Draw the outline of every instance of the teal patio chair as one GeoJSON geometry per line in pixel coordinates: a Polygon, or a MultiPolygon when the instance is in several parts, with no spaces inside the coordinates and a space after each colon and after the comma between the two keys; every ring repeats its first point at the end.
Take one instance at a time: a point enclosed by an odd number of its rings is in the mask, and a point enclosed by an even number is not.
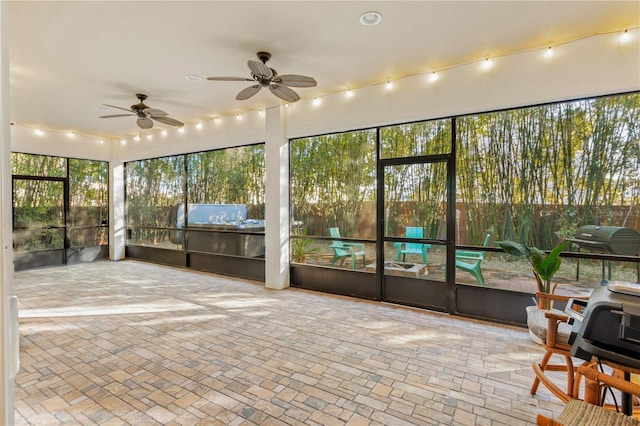
{"type": "MultiPolygon", "coordinates": [[[[475,277],[479,284],[483,286],[485,284],[483,276],[482,277],[481,263],[484,257],[484,251],[468,251],[456,250],[456,257],[455,266],[460,269],[469,273],[475,277]]],[[[490,234],[487,232],[482,246],[487,248],[490,238],[490,234]]]]}
{"type": "MultiPolygon", "coordinates": [[[[333,240],[330,246],[334,252],[332,263],[333,266],[338,260],[342,261],[340,263],[341,267],[346,258],[350,257],[352,262],[352,269],[356,269],[357,260],[361,255],[363,263],[363,267],[366,267],[365,252],[365,245],[361,243],[353,243],[343,242],[339,240],[333,240]]],[[[329,233],[331,237],[337,238],[341,238],[341,237],[338,227],[329,228],[329,233]]]]}
{"type": "MultiPolygon", "coordinates": [[[[431,246],[430,244],[414,243],[401,243],[395,243],[397,250],[397,260],[404,262],[406,254],[422,255],[422,263],[426,265],[427,263],[427,254],[428,250],[431,246]]],[[[405,238],[423,238],[423,227],[406,227],[405,238]]]]}

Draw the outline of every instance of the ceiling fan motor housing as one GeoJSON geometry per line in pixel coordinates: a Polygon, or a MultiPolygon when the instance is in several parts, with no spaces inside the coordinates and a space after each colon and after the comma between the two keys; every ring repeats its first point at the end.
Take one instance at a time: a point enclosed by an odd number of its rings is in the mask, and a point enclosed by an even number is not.
{"type": "Polygon", "coordinates": [[[258,59],[264,63],[266,63],[271,58],[271,54],[268,52],[264,52],[260,51],[262,52],[257,52],[257,55],[258,59]]]}
{"type": "Polygon", "coordinates": [[[143,109],[149,108],[142,102],[147,99],[147,95],[143,94],[136,94],[136,97],[141,101],[137,104],[135,104],[131,106],[131,110],[135,112],[136,112],[139,116],[143,109]]]}

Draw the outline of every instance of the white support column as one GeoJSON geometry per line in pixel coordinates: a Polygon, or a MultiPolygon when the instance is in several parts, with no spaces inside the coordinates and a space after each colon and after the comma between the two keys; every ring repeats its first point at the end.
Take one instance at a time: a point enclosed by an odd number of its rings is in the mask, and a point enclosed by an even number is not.
{"type": "Polygon", "coordinates": [[[266,222],[265,237],[265,287],[275,289],[283,289],[289,287],[289,156],[288,141],[285,136],[286,118],[282,107],[266,109],[265,115],[265,149],[266,161],[265,218],[266,222]]]}
{"type": "Polygon", "coordinates": [[[0,402],[0,424],[11,425],[15,423],[14,414],[14,386],[17,369],[19,352],[17,347],[19,340],[18,335],[17,303],[14,298],[12,278],[13,273],[12,226],[12,193],[10,156],[11,152],[10,137],[9,67],[8,43],[6,38],[8,23],[6,3],[0,1],[0,245],[0,402]]]}
{"type": "Polygon", "coordinates": [[[111,160],[109,167],[109,248],[109,254],[110,260],[114,261],[123,260],[125,257],[126,231],[125,215],[124,176],[124,162],[111,160]]]}

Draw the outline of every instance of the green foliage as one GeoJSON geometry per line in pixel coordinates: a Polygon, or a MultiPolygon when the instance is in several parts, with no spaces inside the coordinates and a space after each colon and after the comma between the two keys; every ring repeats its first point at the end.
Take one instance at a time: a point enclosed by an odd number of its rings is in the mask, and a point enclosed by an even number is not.
{"type": "Polygon", "coordinates": [[[24,252],[59,249],[64,248],[65,225],[72,247],[98,245],[106,242],[107,238],[101,224],[108,216],[108,162],[85,160],[17,153],[12,153],[12,171],[15,177],[13,181],[13,223],[14,227],[13,242],[15,252],[24,252]],[[64,183],[61,179],[51,180],[45,178],[67,178],[69,183],[69,212],[64,212],[64,183]],[[31,179],[30,177],[44,178],[46,179],[31,179]]]}
{"type": "Polygon", "coordinates": [[[265,164],[264,144],[256,145],[136,161],[126,163],[127,193],[127,224],[134,227],[132,238],[137,243],[149,243],[154,244],[167,240],[167,232],[162,229],[168,226],[168,216],[171,206],[183,203],[205,203],[247,204],[250,218],[264,218],[265,164]]]}
{"type": "Polygon", "coordinates": [[[346,236],[357,236],[358,220],[368,221],[372,219],[370,215],[363,214],[366,204],[375,202],[376,185],[375,176],[376,172],[375,131],[367,130],[293,140],[291,144],[291,194],[292,216],[295,220],[304,222],[311,235],[326,235],[328,226],[338,226],[346,236]]]}
{"type": "Polygon", "coordinates": [[[571,242],[565,241],[558,244],[549,254],[535,247],[529,247],[521,243],[509,240],[495,242],[508,254],[519,257],[525,257],[529,262],[532,268],[537,283],[538,291],[544,293],[551,293],[551,280],[560,267],[562,262],[560,254],[571,242]]]}
{"type": "Polygon", "coordinates": [[[291,257],[293,262],[303,263],[312,254],[317,253],[319,249],[313,246],[314,240],[307,238],[293,238],[291,241],[291,257]]]}
{"type": "Polygon", "coordinates": [[[502,238],[529,241],[540,247],[550,248],[557,237],[569,237],[578,225],[595,223],[598,218],[604,223],[640,229],[640,148],[640,94],[635,93],[461,117],[457,122],[457,199],[462,201],[460,209],[472,240],[476,240],[491,226],[495,226],[502,238]],[[618,206],[629,206],[622,213],[618,206]]]}
{"type": "Polygon", "coordinates": [[[21,153],[11,153],[11,169],[13,175],[48,177],[66,177],[66,171],[67,159],[62,157],[38,155],[21,153]]]}
{"type": "MultiPolygon", "coordinates": [[[[374,238],[375,232],[376,176],[377,178],[375,130],[365,130],[295,140],[291,142],[291,200],[294,219],[304,222],[312,235],[326,235],[327,227],[338,227],[343,235],[374,238]],[[365,229],[371,230],[369,235],[361,235],[365,229]]],[[[388,235],[403,235],[405,226],[423,226],[429,235],[435,234],[445,213],[447,176],[445,163],[400,166],[389,166],[385,168],[385,209],[388,213],[387,227],[388,235]]],[[[451,120],[436,120],[426,122],[384,127],[380,129],[381,139],[381,156],[385,158],[447,153],[451,151],[451,120]]]]}

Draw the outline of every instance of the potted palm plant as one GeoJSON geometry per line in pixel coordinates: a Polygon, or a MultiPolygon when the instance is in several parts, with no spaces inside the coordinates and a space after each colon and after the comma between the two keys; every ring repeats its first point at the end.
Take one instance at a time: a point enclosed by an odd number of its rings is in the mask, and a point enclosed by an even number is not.
{"type": "Polygon", "coordinates": [[[535,247],[529,247],[521,243],[509,240],[495,242],[507,253],[519,257],[523,256],[527,258],[532,268],[536,280],[538,292],[543,293],[553,293],[551,280],[560,267],[562,261],[560,254],[570,243],[570,241],[563,241],[551,250],[548,254],[545,252],[535,247]]]}
{"type": "MultiPolygon", "coordinates": [[[[537,284],[538,293],[543,293],[552,294],[556,288],[552,286],[552,278],[559,269],[562,261],[559,254],[571,243],[568,241],[563,241],[547,253],[535,247],[529,247],[520,243],[508,240],[495,242],[507,253],[519,257],[523,256],[527,258],[532,268],[537,284]]],[[[540,319],[538,313],[542,313],[553,308],[551,299],[541,297],[539,302],[532,306],[526,307],[527,315],[527,323],[531,339],[536,343],[543,344],[543,340],[546,334],[546,330],[540,329],[539,324],[540,319]]]]}

